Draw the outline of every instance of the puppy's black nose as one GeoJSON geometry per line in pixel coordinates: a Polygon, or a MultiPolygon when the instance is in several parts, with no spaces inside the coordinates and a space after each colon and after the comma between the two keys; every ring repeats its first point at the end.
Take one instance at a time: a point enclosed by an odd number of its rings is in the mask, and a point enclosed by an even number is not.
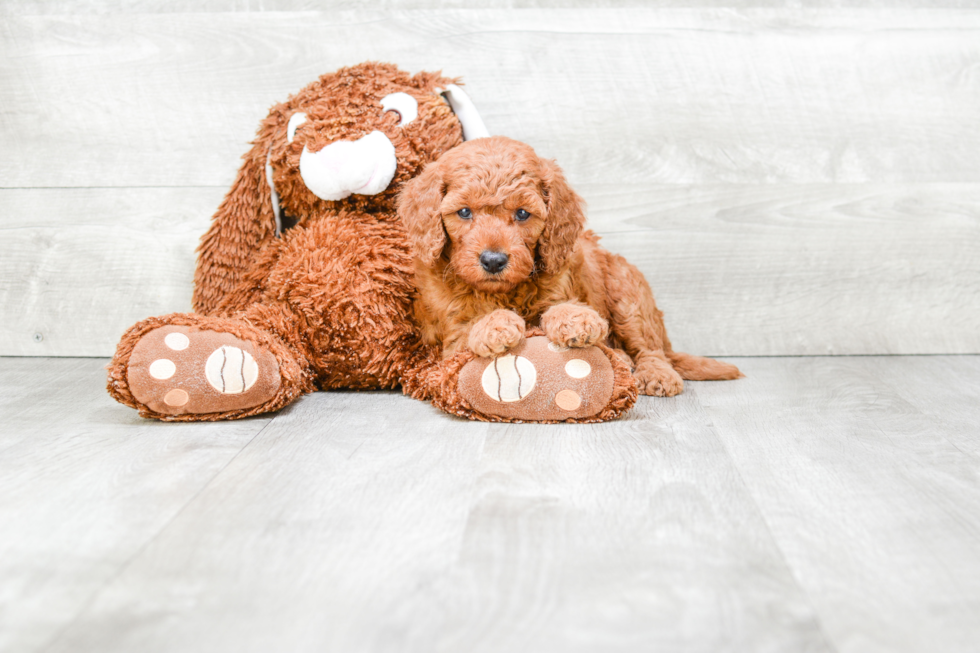
{"type": "Polygon", "coordinates": [[[510,257],[505,253],[488,250],[484,250],[480,255],[479,259],[482,267],[489,273],[494,274],[498,273],[506,267],[510,257]]]}

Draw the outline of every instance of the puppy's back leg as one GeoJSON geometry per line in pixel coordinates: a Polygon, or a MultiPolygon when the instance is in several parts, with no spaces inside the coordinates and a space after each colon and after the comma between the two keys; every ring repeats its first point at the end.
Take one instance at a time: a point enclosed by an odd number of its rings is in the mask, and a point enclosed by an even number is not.
{"type": "Polygon", "coordinates": [[[651,289],[640,271],[621,256],[600,250],[596,253],[601,257],[605,268],[606,301],[609,309],[611,330],[634,362],[634,373],[640,393],[655,396],[673,396],[683,391],[683,379],[673,367],[668,357],[671,347],[663,322],[663,317],[654,300],[651,289]]]}
{"type": "Polygon", "coordinates": [[[740,378],[742,374],[735,366],[711,359],[673,351],[664,325],[662,312],[657,308],[651,289],[640,271],[622,257],[603,251],[606,267],[606,288],[611,317],[611,328],[635,363],[634,375],[642,393],[658,396],[674,396],[683,390],[683,380],[715,380],[740,378]]]}

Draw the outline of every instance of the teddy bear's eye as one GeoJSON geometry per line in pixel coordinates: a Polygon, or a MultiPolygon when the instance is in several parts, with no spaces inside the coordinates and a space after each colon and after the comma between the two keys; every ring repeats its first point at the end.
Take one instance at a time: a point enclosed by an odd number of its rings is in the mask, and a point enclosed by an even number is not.
{"type": "Polygon", "coordinates": [[[399,126],[403,126],[411,122],[417,118],[418,112],[418,103],[412,96],[402,92],[388,94],[381,101],[381,105],[385,112],[395,112],[400,118],[399,126]]]}
{"type": "Polygon", "coordinates": [[[526,221],[532,215],[522,207],[515,212],[515,219],[521,222],[526,221]]]}
{"type": "Polygon", "coordinates": [[[470,219],[472,216],[472,211],[468,208],[465,207],[457,211],[457,213],[461,219],[470,219]]]}

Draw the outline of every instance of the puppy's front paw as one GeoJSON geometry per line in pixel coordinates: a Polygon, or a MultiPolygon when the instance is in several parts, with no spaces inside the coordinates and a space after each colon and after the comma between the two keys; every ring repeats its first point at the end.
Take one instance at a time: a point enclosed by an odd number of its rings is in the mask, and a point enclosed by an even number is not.
{"type": "Polygon", "coordinates": [[[683,380],[666,359],[648,355],[637,361],[633,374],[637,384],[640,394],[651,396],[670,397],[680,394],[683,390],[683,380]]]}
{"type": "Polygon", "coordinates": [[[550,308],[542,315],[541,326],[549,340],[563,347],[585,347],[590,346],[604,339],[608,333],[608,323],[593,308],[572,304],[558,304],[550,308]]]}
{"type": "Polygon", "coordinates": [[[476,322],[470,330],[468,338],[468,346],[476,354],[482,357],[492,357],[503,353],[519,344],[523,340],[525,331],[525,320],[512,311],[500,309],[492,312],[476,322]]]}

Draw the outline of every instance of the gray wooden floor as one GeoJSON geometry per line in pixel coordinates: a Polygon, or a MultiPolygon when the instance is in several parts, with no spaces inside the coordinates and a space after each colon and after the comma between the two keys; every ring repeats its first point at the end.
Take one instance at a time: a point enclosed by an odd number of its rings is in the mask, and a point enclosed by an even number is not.
{"type": "Polygon", "coordinates": [[[147,421],[109,399],[103,389],[103,359],[0,359],[0,651],[291,651],[557,651],[978,651],[980,638],[980,356],[745,358],[736,361],[749,377],[735,383],[695,384],[674,400],[643,398],[628,420],[596,426],[486,425],[448,417],[421,403],[387,392],[315,394],[270,418],[212,424],[166,424],[147,421]]]}

